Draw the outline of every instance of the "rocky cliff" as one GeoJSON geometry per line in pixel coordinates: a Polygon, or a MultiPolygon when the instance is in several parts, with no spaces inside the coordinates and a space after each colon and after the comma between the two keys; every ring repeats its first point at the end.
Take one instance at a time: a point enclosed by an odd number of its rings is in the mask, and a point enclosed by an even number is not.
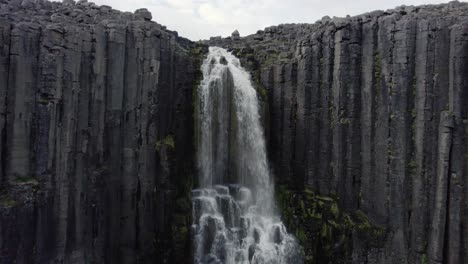
{"type": "MultiPolygon", "coordinates": [[[[303,244],[308,263],[442,263],[455,264],[468,263],[468,32],[468,4],[452,2],[444,5],[405,7],[344,18],[324,18],[314,24],[279,25],[242,38],[237,32],[228,38],[213,38],[204,44],[230,48],[250,71],[261,98],[270,159],[278,182],[278,199],[285,221],[303,244]]],[[[190,191],[195,174],[192,91],[197,86],[199,63],[207,47],[182,38],[151,20],[151,14],[145,9],[125,13],[84,1],[48,2],[44,0],[0,0],[0,263],[190,263],[190,191]]]]}
{"type": "MultiPolygon", "coordinates": [[[[468,16],[468,3],[452,2],[448,4],[416,7],[400,7],[394,10],[378,11],[354,17],[332,18],[326,17],[314,24],[284,25],[267,28],[253,35],[241,38],[236,34],[228,38],[211,38],[206,44],[224,46],[243,58],[244,63],[251,71],[259,92],[265,100],[265,119],[270,157],[278,181],[289,186],[288,194],[305,195],[307,191],[334,198],[341,209],[350,214],[364,216],[374,228],[385,230],[374,237],[376,244],[359,236],[355,228],[350,231],[351,249],[346,260],[333,259],[333,248],[340,248],[343,240],[337,237],[335,246],[331,245],[331,254],[317,263],[440,263],[455,264],[468,263],[468,16]]],[[[325,234],[331,229],[340,230],[335,219],[321,219],[325,234]]],[[[304,209],[304,199],[298,206],[296,198],[291,201],[297,203],[286,205],[314,216],[315,207],[311,204],[312,212],[304,209]]],[[[289,211],[290,222],[297,223],[310,215],[292,215],[289,211]]],[[[300,229],[305,241],[314,236],[315,232],[300,229]]],[[[327,246],[318,244],[315,253],[320,255],[327,246]]]]}
{"type": "Polygon", "coordinates": [[[145,9],[125,13],[84,1],[65,1],[61,3],[36,0],[0,0],[0,242],[0,263],[156,263],[161,263],[169,258],[180,263],[182,257],[189,258],[187,243],[190,203],[188,197],[194,172],[191,159],[193,134],[192,123],[192,88],[196,80],[199,67],[198,56],[201,50],[193,43],[151,21],[151,14],[145,9]]]}

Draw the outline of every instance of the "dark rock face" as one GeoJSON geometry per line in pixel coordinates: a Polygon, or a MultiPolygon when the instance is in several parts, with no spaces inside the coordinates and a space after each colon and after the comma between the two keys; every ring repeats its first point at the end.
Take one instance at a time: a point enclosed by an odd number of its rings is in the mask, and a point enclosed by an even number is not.
{"type": "Polygon", "coordinates": [[[192,90],[199,67],[197,60],[200,51],[195,44],[174,34],[151,20],[151,14],[142,8],[133,14],[119,12],[107,6],[99,6],[86,1],[57,3],[37,0],[21,1],[0,0],[0,263],[168,263],[168,259],[180,263],[188,263],[190,257],[187,227],[190,223],[190,203],[188,197],[194,172],[191,155],[185,155],[193,152],[192,90]]]}
{"type": "Polygon", "coordinates": [[[398,8],[394,10],[378,11],[355,17],[333,18],[326,17],[314,24],[282,25],[270,28],[239,40],[212,38],[206,44],[226,47],[242,58],[245,66],[251,70],[260,92],[266,90],[265,122],[270,156],[275,175],[280,182],[289,184],[290,188],[301,189],[304,185],[323,195],[338,196],[340,207],[349,212],[360,211],[367,215],[371,223],[387,230],[381,247],[370,247],[355,237],[351,259],[355,263],[468,263],[468,212],[467,208],[468,184],[468,136],[468,4],[453,2],[444,5],[398,8]]]}
{"type": "MultiPolygon", "coordinates": [[[[190,192],[194,177],[192,91],[197,82],[200,57],[205,50],[153,21],[149,11],[141,8],[134,13],[121,12],[83,0],[59,3],[40,0],[0,0],[0,263],[190,263],[190,192]]],[[[309,195],[302,191],[305,185],[320,197],[337,197],[340,209],[365,220],[332,230],[352,230],[356,224],[359,232],[350,231],[352,248],[347,260],[327,259],[335,263],[468,263],[468,137],[468,4],[452,2],[444,5],[399,8],[345,18],[324,17],[315,24],[283,25],[267,28],[247,37],[236,34],[227,38],[214,37],[204,44],[230,47],[252,73],[260,95],[271,163],[278,181],[300,197],[309,195]],[[366,241],[369,235],[380,241],[366,241]]],[[[329,213],[339,220],[345,217],[333,208],[329,213]]],[[[296,204],[291,212],[309,211],[296,204]]],[[[292,214],[299,224],[308,218],[292,214]]],[[[311,223],[305,234],[317,233],[311,223]]],[[[296,201],[297,196],[289,195],[283,201],[296,201]]],[[[312,201],[324,204],[314,195],[312,201]]]]}

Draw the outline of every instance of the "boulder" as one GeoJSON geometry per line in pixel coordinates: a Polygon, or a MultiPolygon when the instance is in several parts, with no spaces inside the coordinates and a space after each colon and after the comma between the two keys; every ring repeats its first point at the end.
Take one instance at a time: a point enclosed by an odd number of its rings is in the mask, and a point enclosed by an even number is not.
{"type": "Polygon", "coordinates": [[[151,12],[147,11],[149,10],[145,8],[140,8],[142,9],[137,9],[134,13],[136,16],[146,21],[150,21],[152,20],[152,16],[151,12]]]}
{"type": "Polygon", "coordinates": [[[239,30],[235,30],[231,35],[232,40],[238,40],[240,39],[240,35],[238,31],[239,30]]]}

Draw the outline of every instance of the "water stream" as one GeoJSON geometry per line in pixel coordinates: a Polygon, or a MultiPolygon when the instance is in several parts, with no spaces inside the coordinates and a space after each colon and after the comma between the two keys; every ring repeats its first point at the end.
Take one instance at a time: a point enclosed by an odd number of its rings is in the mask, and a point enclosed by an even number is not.
{"type": "Polygon", "coordinates": [[[210,47],[209,53],[202,66],[203,79],[198,89],[198,121],[197,133],[199,180],[199,188],[192,191],[194,248],[194,264],[213,264],[217,263],[234,264],[288,264],[303,263],[301,249],[294,237],[287,232],[276,210],[274,199],[274,188],[269,169],[265,148],[265,140],[260,121],[259,108],[256,91],[252,85],[250,75],[241,67],[239,59],[222,48],[210,47]]]}

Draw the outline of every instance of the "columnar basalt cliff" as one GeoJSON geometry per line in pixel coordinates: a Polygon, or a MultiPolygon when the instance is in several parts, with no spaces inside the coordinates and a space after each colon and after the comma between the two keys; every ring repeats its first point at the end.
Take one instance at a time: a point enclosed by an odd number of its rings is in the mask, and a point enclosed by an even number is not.
{"type": "Polygon", "coordinates": [[[151,21],[151,14],[143,8],[133,13],[123,13],[106,6],[98,6],[86,1],[57,3],[45,1],[1,1],[0,5],[0,259],[0,263],[159,263],[169,258],[175,260],[184,256],[189,235],[186,228],[191,220],[179,217],[180,212],[189,217],[191,181],[193,177],[192,158],[185,153],[192,153],[192,90],[199,67],[198,54],[201,50],[193,43],[151,21]]]}
{"type": "MultiPolygon", "coordinates": [[[[265,121],[269,138],[269,153],[278,181],[289,185],[292,190],[304,191],[304,187],[321,195],[336,197],[340,208],[351,214],[364,215],[374,227],[384,229],[374,238],[380,242],[375,245],[359,238],[356,232],[352,235],[352,248],[347,261],[355,263],[468,263],[468,137],[468,3],[452,2],[448,4],[416,7],[401,7],[394,10],[378,11],[354,17],[332,18],[326,17],[314,24],[275,26],[247,37],[211,38],[206,44],[226,47],[244,59],[244,64],[249,66],[260,92],[266,95],[265,121]]],[[[292,215],[296,222],[302,216],[292,215]]],[[[306,231],[305,238],[314,236],[306,231]]],[[[337,244],[344,242],[337,238],[337,244]]]]}
{"type": "Polygon", "coordinates": [[[324,18],[314,24],[293,24],[270,27],[242,38],[237,31],[229,38],[216,37],[202,43],[193,43],[151,20],[151,14],[143,8],[129,14],[82,0],[59,3],[42,0],[0,0],[0,263],[190,263],[191,190],[197,177],[195,167],[193,95],[200,79],[199,66],[208,45],[225,47],[231,50],[251,72],[261,103],[270,162],[277,180],[277,196],[285,222],[304,247],[306,263],[406,263],[457,264],[468,262],[468,4],[456,2],[440,5],[405,7],[344,18],[324,18]]]}

